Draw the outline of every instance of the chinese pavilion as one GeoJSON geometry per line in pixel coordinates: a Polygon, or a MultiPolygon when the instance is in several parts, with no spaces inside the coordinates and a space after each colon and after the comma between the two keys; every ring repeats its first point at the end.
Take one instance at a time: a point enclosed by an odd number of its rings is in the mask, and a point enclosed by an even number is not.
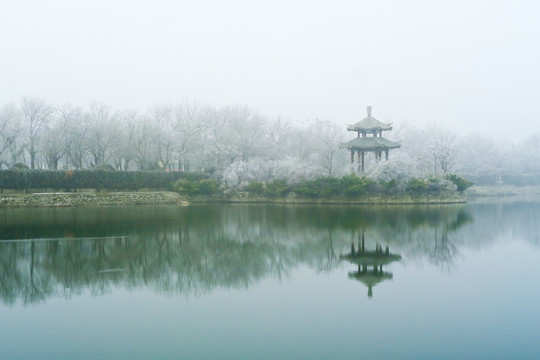
{"type": "Polygon", "coordinates": [[[354,156],[357,152],[358,164],[358,171],[364,172],[365,154],[367,152],[374,152],[376,161],[380,161],[382,158],[382,154],[385,153],[386,160],[388,160],[389,149],[400,148],[401,144],[386,139],[382,137],[382,132],[392,130],[392,124],[383,123],[371,116],[371,112],[372,106],[367,106],[367,117],[355,124],[347,127],[347,131],[353,131],[357,132],[357,138],[346,143],[340,145],[341,148],[345,148],[351,150],[351,163],[354,164],[354,156]]]}

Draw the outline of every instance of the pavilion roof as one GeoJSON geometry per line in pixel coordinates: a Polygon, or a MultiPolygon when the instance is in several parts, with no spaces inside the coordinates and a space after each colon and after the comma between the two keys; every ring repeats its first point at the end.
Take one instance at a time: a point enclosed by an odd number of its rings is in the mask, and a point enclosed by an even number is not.
{"type": "Polygon", "coordinates": [[[376,266],[386,265],[396,261],[401,261],[401,255],[391,254],[380,253],[373,251],[366,251],[364,252],[359,252],[353,255],[349,254],[344,255],[340,256],[340,259],[348,260],[350,262],[357,265],[376,266]]]}
{"type": "Polygon", "coordinates": [[[368,116],[356,124],[350,125],[347,128],[348,131],[384,131],[392,129],[392,123],[384,123],[378,120],[371,116],[371,106],[367,106],[367,114],[368,116]]]}
{"type": "Polygon", "coordinates": [[[360,281],[369,287],[374,286],[383,281],[389,279],[393,279],[393,274],[388,272],[375,272],[370,270],[365,272],[359,271],[361,272],[351,272],[347,275],[350,277],[360,281]]]}
{"type": "Polygon", "coordinates": [[[401,144],[389,140],[381,137],[359,137],[347,142],[340,145],[341,148],[351,149],[366,150],[389,149],[400,148],[401,144]]]}

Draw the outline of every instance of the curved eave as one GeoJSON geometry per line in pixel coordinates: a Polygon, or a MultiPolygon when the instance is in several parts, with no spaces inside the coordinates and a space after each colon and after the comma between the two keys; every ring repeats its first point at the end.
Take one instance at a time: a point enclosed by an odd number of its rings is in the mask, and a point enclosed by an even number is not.
{"type": "Polygon", "coordinates": [[[368,116],[356,124],[350,125],[347,128],[348,131],[358,131],[362,132],[379,131],[387,131],[392,129],[392,123],[384,123],[378,120],[371,116],[368,116]]]}
{"type": "Polygon", "coordinates": [[[386,280],[389,280],[393,278],[393,274],[387,272],[377,273],[369,272],[365,273],[359,272],[351,272],[347,275],[351,278],[358,280],[363,283],[367,286],[374,286],[386,280]]]}
{"type": "Polygon", "coordinates": [[[340,145],[340,148],[352,149],[363,150],[372,150],[391,149],[400,148],[402,144],[395,142],[383,138],[377,137],[360,137],[340,145]]]}
{"type": "Polygon", "coordinates": [[[392,126],[391,125],[385,126],[363,127],[356,124],[354,125],[349,125],[347,128],[348,131],[367,132],[383,131],[387,131],[392,130],[392,126]]]}

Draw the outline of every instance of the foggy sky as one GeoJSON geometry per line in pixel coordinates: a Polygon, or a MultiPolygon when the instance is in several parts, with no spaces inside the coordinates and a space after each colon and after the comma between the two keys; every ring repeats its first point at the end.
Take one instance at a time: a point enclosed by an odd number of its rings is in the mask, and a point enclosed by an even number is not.
{"type": "Polygon", "coordinates": [[[351,124],[364,118],[366,105],[373,105],[373,115],[383,121],[421,126],[435,123],[461,133],[483,132],[520,139],[540,129],[540,103],[538,99],[540,79],[540,20],[540,4],[536,1],[463,1],[405,0],[341,1],[289,0],[255,1],[251,0],[143,1],[49,1],[0,0],[0,102],[18,101],[23,95],[40,97],[53,104],[68,102],[84,106],[95,100],[121,108],[131,107],[141,110],[154,103],[190,99],[217,105],[248,105],[271,117],[277,115],[301,121],[310,118],[329,119],[341,124],[351,124]]]}

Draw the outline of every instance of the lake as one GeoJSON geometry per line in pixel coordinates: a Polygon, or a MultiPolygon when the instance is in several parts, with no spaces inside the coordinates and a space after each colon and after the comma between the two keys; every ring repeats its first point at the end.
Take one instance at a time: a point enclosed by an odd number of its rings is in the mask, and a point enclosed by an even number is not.
{"type": "Polygon", "coordinates": [[[34,209],[0,209],[0,346],[2,359],[413,359],[537,359],[540,353],[540,201],[508,201],[439,206],[312,206],[216,205],[34,209]]]}

